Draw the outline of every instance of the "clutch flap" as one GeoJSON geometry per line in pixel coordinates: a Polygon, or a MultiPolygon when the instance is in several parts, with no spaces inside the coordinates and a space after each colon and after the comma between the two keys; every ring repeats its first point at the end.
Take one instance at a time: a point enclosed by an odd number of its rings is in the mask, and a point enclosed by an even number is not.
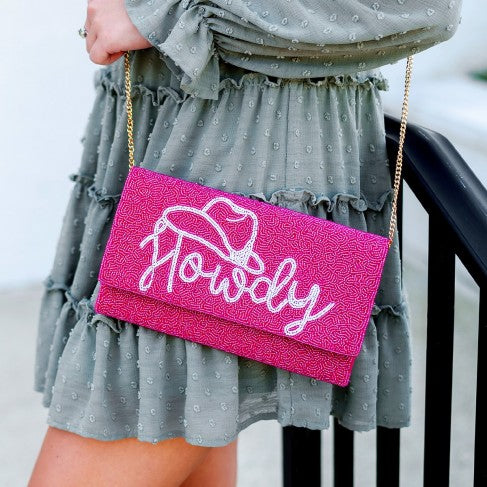
{"type": "Polygon", "coordinates": [[[276,335],[284,336],[330,352],[352,356],[358,355],[368,323],[388,249],[388,238],[364,232],[317,217],[169,176],[135,166],[127,178],[114,220],[98,277],[102,283],[121,290],[251,327],[276,335]]]}

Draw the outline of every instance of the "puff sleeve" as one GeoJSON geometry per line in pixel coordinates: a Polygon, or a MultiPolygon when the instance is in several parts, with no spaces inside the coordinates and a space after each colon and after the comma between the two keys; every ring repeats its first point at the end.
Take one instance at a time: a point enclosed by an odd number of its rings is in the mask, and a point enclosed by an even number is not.
{"type": "Polygon", "coordinates": [[[138,29],[163,55],[170,68],[180,75],[182,89],[201,98],[218,99],[219,59],[239,67],[273,76],[289,78],[309,78],[354,73],[379,67],[420,52],[452,37],[459,25],[462,0],[385,0],[380,2],[371,0],[212,0],[126,0],[127,13],[138,29]]]}

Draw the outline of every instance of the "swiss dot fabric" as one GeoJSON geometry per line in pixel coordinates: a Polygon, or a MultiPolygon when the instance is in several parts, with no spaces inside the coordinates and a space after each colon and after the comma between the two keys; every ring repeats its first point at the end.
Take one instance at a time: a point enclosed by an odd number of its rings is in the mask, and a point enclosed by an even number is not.
{"type": "MultiPolygon", "coordinates": [[[[214,1],[126,0],[129,17],[154,47],[133,53],[133,90],[136,164],[152,170],[310,214],[373,233],[387,235],[392,196],[380,92],[388,87],[378,68],[451,38],[459,22],[461,1],[401,0],[378,2],[223,0],[214,1]]],[[[411,368],[409,308],[402,282],[397,234],[388,255],[361,353],[355,363],[350,385],[343,388],[95,313],[98,271],[128,169],[122,59],[96,72],[94,105],[82,140],[84,150],[78,172],[69,176],[73,183],[52,267],[46,278],[39,319],[34,386],[48,410],[48,424],[88,437],[111,440],[132,436],[151,443],[179,436],[196,445],[219,446],[233,441],[241,430],[258,420],[275,419],[281,424],[327,429],[332,414],[347,428],[362,431],[381,426],[402,428],[410,423],[411,368]]]]}

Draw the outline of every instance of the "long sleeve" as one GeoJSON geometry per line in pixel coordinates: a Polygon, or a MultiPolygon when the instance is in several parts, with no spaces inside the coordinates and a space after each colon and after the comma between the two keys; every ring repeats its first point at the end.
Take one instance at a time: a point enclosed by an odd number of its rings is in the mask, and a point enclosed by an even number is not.
{"type": "Polygon", "coordinates": [[[130,17],[138,29],[164,56],[170,67],[182,75],[182,89],[204,98],[217,99],[219,75],[219,59],[234,65],[273,76],[292,78],[309,78],[360,72],[373,69],[420,52],[448,39],[455,33],[459,24],[462,0],[393,0],[378,2],[358,0],[254,0],[250,1],[240,0],[126,0],[126,7],[130,17]]]}

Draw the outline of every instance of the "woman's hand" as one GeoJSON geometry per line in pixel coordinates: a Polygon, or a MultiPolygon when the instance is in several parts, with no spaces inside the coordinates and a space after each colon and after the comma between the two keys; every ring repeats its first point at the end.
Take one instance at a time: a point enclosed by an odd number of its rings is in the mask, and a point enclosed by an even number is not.
{"type": "Polygon", "coordinates": [[[147,39],[142,36],[131,21],[126,11],[124,0],[88,0],[87,15],[85,26],[87,31],[86,44],[87,51],[92,62],[103,65],[111,64],[123,55],[125,51],[142,49],[151,47],[151,43],[147,39]]]}

